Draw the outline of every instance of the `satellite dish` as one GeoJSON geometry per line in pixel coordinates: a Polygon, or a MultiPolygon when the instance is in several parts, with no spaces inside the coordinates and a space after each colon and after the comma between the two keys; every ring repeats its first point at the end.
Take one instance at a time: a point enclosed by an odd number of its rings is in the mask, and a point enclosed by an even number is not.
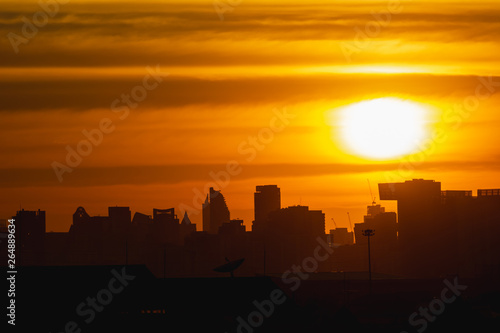
{"type": "Polygon", "coordinates": [[[219,266],[214,269],[214,271],[224,273],[230,273],[231,277],[234,277],[233,272],[243,263],[245,259],[244,258],[237,260],[233,261],[229,261],[229,259],[225,258],[227,262],[226,264],[219,266]]]}

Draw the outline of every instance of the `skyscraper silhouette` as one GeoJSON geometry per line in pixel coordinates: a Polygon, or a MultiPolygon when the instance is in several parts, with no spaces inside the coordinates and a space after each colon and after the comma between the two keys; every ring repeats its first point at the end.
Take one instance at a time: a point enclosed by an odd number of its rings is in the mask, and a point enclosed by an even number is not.
{"type": "Polygon", "coordinates": [[[210,188],[209,194],[208,194],[205,202],[202,207],[203,211],[202,217],[203,221],[203,230],[211,234],[217,234],[220,227],[225,223],[230,223],[230,213],[227,206],[225,199],[221,192],[213,189],[215,188],[210,188]]]}
{"type": "Polygon", "coordinates": [[[181,244],[184,244],[185,238],[189,235],[194,232],[196,232],[196,224],[193,224],[189,218],[187,212],[185,212],[182,221],[179,226],[180,230],[180,238],[181,244]]]}
{"type": "Polygon", "coordinates": [[[263,232],[265,224],[271,212],[279,210],[281,207],[281,199],[280,188],[276,185],[263,185],[259,186],[256,186],[256,191],[254,194],[254,219],[252,227],[252,231],[257,232],[263,232]]]}
{"type": "Polygon", "coordinates": [[[18,265],[42,265],[44,261],[46,224],[45,211],[27,211],[23,209],[16,213],[16,216],[12,218],[15,219],[15,228],[16,246],[18,255],[16,257],[18,265]]]}

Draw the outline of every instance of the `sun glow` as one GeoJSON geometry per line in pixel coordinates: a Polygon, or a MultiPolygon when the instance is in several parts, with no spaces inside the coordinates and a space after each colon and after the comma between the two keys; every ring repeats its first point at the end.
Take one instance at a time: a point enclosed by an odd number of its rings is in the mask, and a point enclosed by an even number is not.
{"type": "Polygon", "coordinates": [[[345,147],[351,152],[362,157],[380,160],[390,159],[414,152],[427,135],[426,122],[427,108],[416,102],[394,98],[381,98],[359,102],[340,109],[338,115],[339,136],[345,147]]]}

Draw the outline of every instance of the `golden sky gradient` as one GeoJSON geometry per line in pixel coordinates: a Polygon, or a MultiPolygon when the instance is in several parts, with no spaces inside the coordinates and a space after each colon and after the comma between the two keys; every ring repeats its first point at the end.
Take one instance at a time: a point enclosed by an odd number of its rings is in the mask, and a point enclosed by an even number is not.
{"type": "MultiPolygon", "coordinates": [[[[75,208],[83,205],[90,215],[106,215],[108,205],[128,205],[135,211],[151,214],[153,208],[178,208],[181,204],[193,206],[193,199],[213,181],[210,173],[220,173],[229,161],[237,161],[242,169],[221,187],[233,218],[243,218],[249,231],[253,217],[253,194],[256,185],[277,184],[281,187],[283,206],[301,204],[325,211],[328,229],[333,228],[332,216],[340,226],[348,226],[347,213],[358,223],[371,201],[367,179],[376,193],[376,183],[424,177],[441,181],[444,189],[500,188],[498,133],[500,122],[500,2],[496,1],[394,1],[321,1],[313,2],[267,1],[244,1],[224,13],[222,21],[211,1],[183,1],[121,2],[109,1],[72,1],[61,5],[31,39],[18,45],[17,53],[9,40],[13,35],[22,36],[23,16],[30,20],[41,9],[36,1],[3,2],[0,17],[0,104],[1,182],[0,218],[9,218],[21,207],[47,210],[47,230],[67,231],[75,208]],[[427,107],[426,126],[431,134],[414,155],[384,160],[369,160],[348,150],[338,137],[340,123],[335,120],[340,108],[361,101],[386,97],[415,101],[427,107]],[[65,163],[67,145],[74,148],[85,138],[81,131],[99,128],[102,119],[111,119],[113,129],[60,183],[52,167],[54,161],[65,163]],[[129,113],[118,112],[113,102],[142,84],[148,67],[161,69],[162,79],[129,113]],[[273,117],[284,110],[293,116],[252,154],[249,139],[270,128],[273,117]]],[[[201,228],[201,213],[190,217],[201,228]]],[[[394,204],[383,203],[393,210],[394,204]]]]}

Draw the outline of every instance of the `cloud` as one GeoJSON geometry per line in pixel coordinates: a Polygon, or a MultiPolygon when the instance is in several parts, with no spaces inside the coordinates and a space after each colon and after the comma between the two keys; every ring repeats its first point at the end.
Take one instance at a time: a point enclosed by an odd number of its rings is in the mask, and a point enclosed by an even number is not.
{"type": "MultiPolygon", "coordinates": [[[[197,105],[213,106],[230,105],[252,105],[272,103],[287,104],[321,100],[337,100],[362,97],[373,94],[397,94],[419,96],[445,97],[454,94],[466,96],[474,91],[478,83],[477,78],[470,76],[444,76],[417,74],[393,75],[339,75],[329,74],[291,75],[284,77],[230,78],[223,80],[202,79],[177,76],[173,73],[154,91],[149,92],[148,97],[140,105],[141,111],[152,109],[166,109],[197,105]]],[[[37,110],[46,111],[62,109],[80,111],[99,108],[109,110],[112,102],[128,92],[142,80],[142,76],[134,77],[100,78],[80,80],[71,78],[70,73],[66,79],[48,80],[30,80],[29,76],[25,81],[0,81],[0,98],[3,102],[0,112],[37,110]],[[30,97],[26,98],[28,92],[30,97]]],[[[494,82],[500,81],[500,77],[493,77],[494,82]]]]}
{"type": "MultiPolygon", "coordinates": [[[[366,3],[356,6],[340,3],[312,5],[282,5],[244,4],[226,15],[227,19],[221,23],[212,6],[206,2],[202,4],[153,4],[146,6],[142,4],[115,4],[111,3],[61,6],[61,11],[47,23],[27,45],[20,45],[21,53],[5,52],[1,61],[3,67],[50,66],[138,66],[146,64],[160,63],[170,66],[233,65],[328,64],[345,62],[338,46],[341,42],[352,42],[356,36],[355,27],[363,29],[367,23],[375,19],[370,12],[386,10],[387,2],[366,3]]],[[[383,27],[374,41],[398,41],[400,50],[406,61],[419,61],[411,50],[405,51],[404,45],[431,45],[431,50],[422,50],[419,54],[431,55],[434,61],[464,60],[459,56],[465,53],[472,59],[479,60],[479,53],[494,62],[498,49],[495,44],[500,36],[500,5],[491,3],[474,3],[473,7],[465,5],[452,7],[448,4],[438,4],[429,5],[405,4],[403,12],[392,16],[390,24],[383,27]],[[458,47],[442,46],[447,43],[457,43],[458,47]],[[434,52],[435,44],[441,45],[440,52],[434,52]],[[461,47],[462,52],[455,52],[461,47]]],[[[21,17],[30,17],[38,7],[20,10],[14,7],[0,13],[0,35],[6,36],[9,32],[21,33],[22,24],[21,17]]],[[[3,50],[12,50],[6,37],[0,41],[3,50]]]]}
{"type": "MultiPolygon", "coordinates": [[[[129,166],[111,167],[77,168],[70,174],[65,174],[63,183],[59,183],[52,169],[41,168],[33,169],[12,168],[8,169],[0,169],[0,186],[4,188],[23,187],[81,187],[129,185],[175,184],[187,182],[211,182],[216,184],[210,173],[217,173],[226,169],[226,165],[220,164],[179,164],[177,165],[145,166],[129,166]]],[[[250,179],[262,179],[263,177],[276,179],[293,177],[297,178],[304,177],[332,175],[353,174],[386,171],[396,171],[402,166],[398,163],[376,164],[335,164],[262,164],[242,165],[242,173],[232,178],[239,181],[250,179]]],[[[465,161],[427,162],[416,168],[417,172],[446,170],[448,172],[456,170],[465,171],[483,171],[487,170],[496,171],[500,166],[500,159],[486,161],[465,161]]]]}

